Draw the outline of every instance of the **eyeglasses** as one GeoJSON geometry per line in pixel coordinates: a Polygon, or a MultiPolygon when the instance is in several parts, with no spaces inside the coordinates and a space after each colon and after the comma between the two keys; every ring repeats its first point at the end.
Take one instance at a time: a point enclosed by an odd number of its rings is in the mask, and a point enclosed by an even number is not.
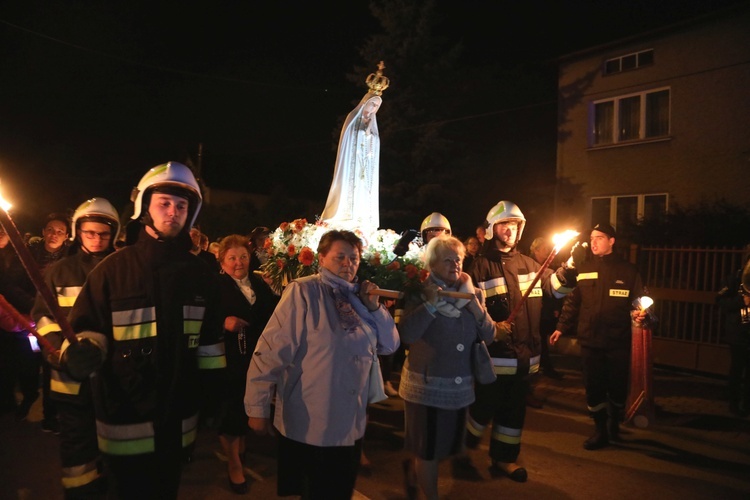
{"type": "Polygon", "coordinates": [[[109,240],[111,237],[111,232],[98,232],[90,230],[81,230],[80,233],[87,239],[92,240],[98,237],[102,240],[109,240]]]}
{"type": "Polygon", "coordinates": [[[68,233],[66,232],[61,230],[57,230],[53,228],[44,228],[44,233],[49,235],[64,236],[68,233]]]}

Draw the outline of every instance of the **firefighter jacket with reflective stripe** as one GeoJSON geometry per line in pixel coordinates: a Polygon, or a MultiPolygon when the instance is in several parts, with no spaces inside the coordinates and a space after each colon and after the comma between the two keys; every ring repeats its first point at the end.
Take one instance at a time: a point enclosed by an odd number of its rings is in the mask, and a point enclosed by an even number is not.
{"type": "Polygon", "coordinates": [[[137,242],[105,258],[90,274],[71,312],[70,321],[75,332],[98,332],[107,339],[107,356],[103,365],[92,378],[92,391],[95,399],[100,449],[112,454],[134,454],[151,452],[161,442],[168,448],[190,444],[195,436],[193,423],[201,402],[200,368],[217,369],[226,367],[220,314],[218,307],[218,274],[189,251],[190,240],[186,233],[165,242],[152,238],[142,229],[137,242]]]}
{"type": "Polygon", "coordinates": [[[580,265],[577,285],[574,291],[565,298],[557,327],[563,334],[570,334],[577,327],[577,338],[580,345],[593,348],[628,347],[631,342],[631,318],[632,302],[643,294],[643,283],[636,267],[612,252],[604,256],[596,256],[591,260],[580,265]]]}
{"type": "MultiPolygon", "coordinates": [[[[77,252],[51,264],[44,274],[45,281],[55,297],[60,310],[64,315],[68,315],[89,273],[105,257],[104,253],[95,255],[87,253],[80,248],[77,252]]],[[[56,369],[53,365],[50,370],[50,395],[53,399],[62,401],[87,403],[88,397],[88,391],[81,391],[81,382],[72,379],[65,371],[56,369]]],[[[64,342],[61,329],[46,303],[42,298],[41,294],[37,294],[32,311],[32,317],[37,326],[37,331],[55,347],[59,350],[64,342]]]]}
{"type": "MultiPolygon", "coordinates": [[[[539,329],[542,305],[542,298],[545,294],[560,298],[570,292],[575,283],[575,271],[561,267],[555,272],[549,269],[545,269],[514,319],[512,333],[503,341],[496,341],[488,346],[497,375],[527,374],[538,371],[541,344],[539,329]]],[[[516,304],[520,302],[536,277],[541,267],[535,260],[514,250],[506,253],[488,246],[483,254],[476,257],[469,271],[475,286],[485,291],[487,311],[495,322],[506,320],[516,304]]]]}

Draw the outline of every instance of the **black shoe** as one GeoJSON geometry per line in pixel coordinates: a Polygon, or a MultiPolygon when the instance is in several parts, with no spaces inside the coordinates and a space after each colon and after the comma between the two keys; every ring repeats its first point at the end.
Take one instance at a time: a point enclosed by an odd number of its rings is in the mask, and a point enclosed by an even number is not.
{"type": "Polygon", "coordinates": [[[455,456],[451,461],[452,469],[452,474],[454,478],[469,481],[482,481],[483,479],[477,468],[473,464],[469,455],[455,456]]]}
{"type": "Polygon", "coordinates": [[[16,411],[16,419],[20,421],[26,418],[32,406],[39,396],[38,394],[33,394],[35,395],[29,397],[25,397],[21,403],[17,406],[16,411]]]}
{"type": "Polygon", "coordinates": [[[403,471],[404,475],[404,487],[407,499],[410,500],[415,500],[418,495],[418,489],[415,472],[412,466],[413,462],[412,459],[405,459],[402,464],[403,471]]]}
{"type": "Polygon", "coordinates": [[[231,477],[229,480],[229,485],[232,492],[236,494],[246,494],[248,491],[248,485],[247,481],[244,481],[240,483],[236,483],[232,482],[231,477]]]}
{"type": "Polygon", "coordinates": [[[583,443],[583,448],[587,450],[597,450],[605,447],[609,445],[609,441],[606,433],[602,433],[598,429],[594,434],[583,443]]]}
{"type": "Polygon", "coordinates": [[[619,423],[616,418],[609,418],[607,422],[609,442],[621,442],[622,440],[620,434],[619,423]]]}
{"type": "Polygon", "coordinates": [[[528,478],[527,470],[523,467],[521,467],[514,463],[509,463],[493,461],[492,463],[492,467],[497,470],[501,472],[512,480],[516,482],[526,482],[528,478]]]}
{"type": "Polygon", "coordinates": [[[59,422],[55,419],[46,419],[42,421],[41,426],[42,431],[46,433],[51,433],[55,435],[60,435],[59,422]]]}

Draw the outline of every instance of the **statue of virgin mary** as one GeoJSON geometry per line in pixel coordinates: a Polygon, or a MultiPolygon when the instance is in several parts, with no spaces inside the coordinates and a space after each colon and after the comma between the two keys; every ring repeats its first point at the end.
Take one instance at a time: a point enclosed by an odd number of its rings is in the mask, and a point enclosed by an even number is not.
{"type": "Polygon", "coordinates": [[[376,230],[379,225],[379,164],[380,140],[377,124],[376,114],[382,103],[381,93],[388,85],[388,79],[382,76],[383,64],[381,60],[377,73],[368,77],[367,82],[370,89],[360,102],[348,115],[342,127],[332,182],[325,208],[320,218],[342,228],[369,231],[376,230]]]}

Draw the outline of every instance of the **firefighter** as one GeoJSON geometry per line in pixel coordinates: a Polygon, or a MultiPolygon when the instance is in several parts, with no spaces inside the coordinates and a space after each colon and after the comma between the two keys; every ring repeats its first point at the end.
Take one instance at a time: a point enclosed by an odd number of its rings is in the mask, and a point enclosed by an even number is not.
{"type": "Polygon", "coordinates": [[[177,498],[183,462],[188,459],[196,436],[200,403],[201,368],[215,372],[226,366],[215,271],[190,252],[189,230],[195,221],[202,203],[200,188],[189,168],[179,163],[171,162],[153,167],[143,176],[134,192],[134,220],[141,225],[136,242],[109,256],[90,273],[71,311],[70,322],[80,341],[64,346],[60,364],[75,378],[83,380],[93,372],[92,389],[96,410],[98,441],[119,498],[177,498]]]}
{"type": "Polygon", "coordinates": [[[642,322],[646,315],[645,311],[633,311],[632,304],[644,291],[641,278],[635,265],[628,262],[612,251],[616,235],[614,227],[607,223],[601,223],[594,226],[590,233],[590,246],[593,258],[575,266],[579,271],[577,288],[564,300],[556,330],[550,337],[550,343],[554,344],[561,335],[576,329],[581,352],[587,407],[595,425],[595,431],[583,444],[584,449],[595,450],[607,446],[609,442],[619,440],[619,422],[622,417],[628,392],[629,372],[631,361],[631,321],[642,322]]]}
{"type": "MultiPolygon", "coordinates": [[[[493,468],[518,482],[527,481],[527,470],[516,463],[520,452],[521,435],[525,419],[527,384],[528,375],[538,372],[540,359],[540,338],[539,329],[543,294],[561,298],[575,286],[575,271],[564,266],[554,271],[546,269],[511,324],[507,320],[513,307],[520,301],[541,267],[535,260],[517,251],[527,221],[518,206],[509,201],[500,201],[488,212],[485,227],[486,246],[482,255],[477,256],[469,273],[476,287],[485,291],[487,309],[495,324],[495,341],[488,346],[497,377],[497,381],[487,385],[475,385],[476,400],[470,407],[467,422],[467,447],[477,448],[487,424],[493,423],[489,453],[493,468]]],[[[457,464],[469,466],[468,457],[463,457],[457,464]]]]}
{"type": "Polygon", "coordinates": [[[451,234],[451,227],[447,218],[438,212],[433,212],[424,219],[420,228],[420,232],[424,246],[426,246],[430,239],[436,236],[443,234],[450,236],[451,234]]]}
{"type": "MultiPolygon", "coordinates": [[[[60,435],[60,450],[62,469],[62,483],[66,498],[81,498],[106,492],[103,469],[97,444],[95,419],[88,380],[76,381],[58,367],[57,360],[44,356],[50,362],[49,373],[49,396],[56,404],[60,435]]],[[[114,251],[113,243],[118,237],[120,228],[119,215],[110,202],[103,198],[93,198],[81,204],[73,214],[71,239],[78,251],[52,264],[45,274],[45,282],[56,297],[61,311],[65,314],[69,313],[89,273],[105,257],[114,251]]],[[[60,327],[41,296],[37,294],[32,316],[36,322],[38,331],[59,350],[63,341],[60,327]]]]}

